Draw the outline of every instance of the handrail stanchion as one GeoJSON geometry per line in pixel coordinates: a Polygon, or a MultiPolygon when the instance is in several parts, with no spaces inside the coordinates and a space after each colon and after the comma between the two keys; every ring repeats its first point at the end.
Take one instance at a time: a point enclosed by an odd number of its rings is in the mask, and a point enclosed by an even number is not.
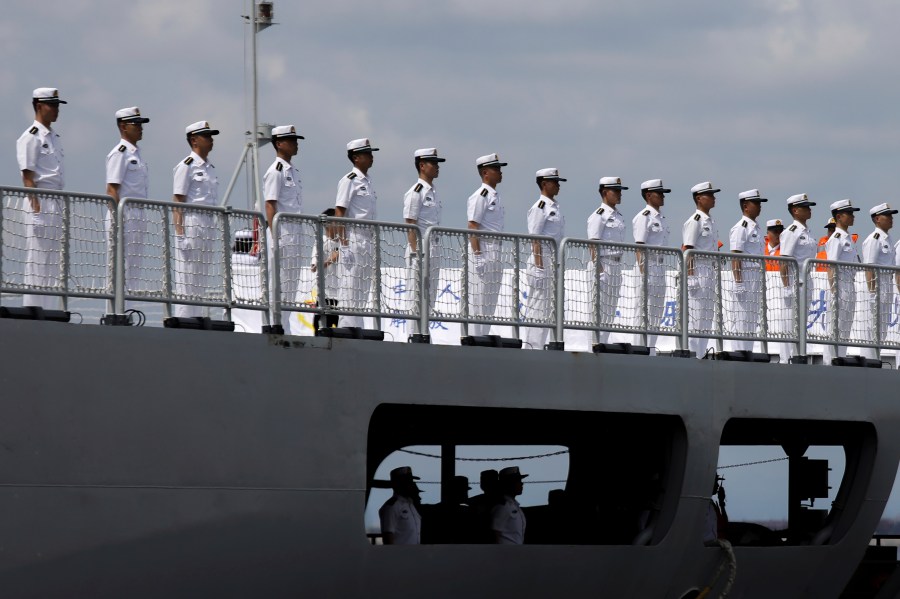
{"type": "MultiPolygon", "coordinates": [[[[270,331],[278,331],[282,321],[281,273],[281,268],[280,233],[282,217],[282,213],[277,213],[273,219],[271,239],[272,264],[271,283],[272,289],[269,290],[271,319],[270,331]]],[[[260,264],[267,260],[267,256],[260,256],[260,264]]],[[[289,333],[282,330],[283,334],[289,333]]]]}
{"type": "MultiPolygon", "coordinates": [[[[557,256],[557,267],[555,272],[556,292],[556,305],[555,307],[556,319],[554,331],[555,341],[558,344],[564,343],[565,300],[565,270],[566,258],[569,242],[568,238],[563,240],[559,249],[557,256]]],[[[565,346],[557,345],[557,348],[561,349],[565,346]]]]}
{"type": "Polygon", "coordinates": [[[761,293],[761,297],[760,301],[761,311],[756,315],[759,323],[761,336],[763,337],[761,344],[761,348],[764,354],[769,354],[768,327],[768,305],[767,296],[769,284],[767,274],[767,262],[764,261],[756,267],[761,268],[761,283],[760,287],[761,293]]]}
{"type": "MultiPolygon", "coordinates": [[[[324,215],[320,215],[316,223],[315,232],[316,258],[317,304],[317,312],[320,324],[325,321],[327,327],[327,320],[326,315],[330,305],[329,300],[334,300],[337,298],[329,298],[326,285],[325,260],[325,245],[324,240],[328,230],[327,217],[324,215]]],[[[332,268],[340,268],[340,263],[332,264],[332,268]]]]}
{"type": "Polygon", "coordinates": [[[170,265],[174,263],[174,258],[172,254],[170,231],[170,210],[163,209],[162,214],[163,248],[163,288],[167,301],[163,303],[164,318],[172,318],[172,308],[173,304],[171,300],[173,295],[172,276],[170,265]]]}
{"type": "Polygon", "coordinates": [[[418,261],[420,272],[418,273],[419,291],[416,298],[419,303],[419,334],[423,340],[429,335],[430,306],[432,301],[430,289],[431,281],[431,262],[432,232],[430,226],[425,232],[424,239],[421,235],[421,230],[417,227],[414,233],[417,238],[417,244],[421,257],[418,261]]]}
{"type": "MultiPolygon", "coordinates": [[[[872,269],[874,270],[872,278],[875,282],[875,333],[874,337],[876,346],[874,350],[876,359],[881,360],[882,345],[885,343],[882,337],[882,295],[881,274],[887,274],[877,269],[872,269]]],[[[865,276],[866,281],[868,281],[868,276],[865,276]]]]}
{"type": "Polygon", "coordinates": [[[795,288],[795,320],[797,325],[798,339],[798,355],[803,356],[807,356],[807,313],[808,301],[806,297],[811,264],[809,261],[805,261],[801,264],[797,262],[797,276],[794,284],[795,288]],[[802,283],[800,278],[802,274],[802,283]]]}
{"type": "Polygon", "coordinates": [[[690,261],[693,257],[693,250],[684,251],[681,274],[679,278],[679,292],[681,299],[682,324],[681,337],[682,349],[689,350],[689,333],[690,311],[688,294],[687,279],[690,261]]]}
{"type": "Polygon", "coordinates": [[[62,265],[62,283],[64,291],[62,298],[62,309],[68,312],[68,303],[71,261],[70,250],[71,235],[70,228],[71,218],[70,211],[71,207],[68,197],[59,198],[62,204],[63,216],[62,265]]]}
{"type": "Polygon", "coordinates": [[[129,198],[124,198],[119,202],[116,213],[116,226],[115,235],[116,239],[115,266],[114,278],[115,310],[115,315],[124,315],[124,295],[125,291],[124,262],[124,249],[123,218],[125,209],[129,204],[129,198]]]}
{"type": "Polygon", "coordinates": [[[262,326],[266,327],[270,327],[272,323],[270,319],[272,296],[272,290],[270,289],[269,272],[269,254],[270,250],[267,232],[269,231],[266,214],[257,212],[253,214],[253,226],[257,233],[257,260],[259,264],[260,298],[269,304],[269,309],[261,311],[262,326]],[[258,233],[260,225],[262,228],[262,234],[258,233]]]}
{"type": "Polygon", "coordinates": [[[638,270],[641,274],[641,278],[642,296],[643,300],[641,306],[641,327],[644,331],[641,333],[642,345],[647,347],[649,336],[648,331],[650,327],[649,306],[649,283],[650,257],[647,250],[642,250],[640,257],[643,268],[638,270]]]}
{"type": "MultiPolygon", "coordinates": [[[[714,317],[717,327],[717,335],[724,335],[724,303],[725,299],[723,294],[722,275],[722,259],[718,257],[711,259],[716,266],[715,272],[716,280],[716,300],[713,307],[714,311],[714,317]]],[[[723,341],[721,337],[719,337],[714,340],[717,354],[723,350],[723,341]]]]}
{"type": "MultiPolygon", "coordinates": [[[[511,304],[511,318],[513,322],[513,336],[520,339],[520,323],[523,316],[520,308],[522,295],[520,278],[521,250],[520,244],[516,239],[512,243],[514,248],[513,265],[514,263],[513,274],[513,286],[514,300],[511,304]]],[[[502,240],[500,240],[500,255],[502,259],[502,240]]],[[[534,293],[534,289],[530,289],[530,293],[534,293]]]]}
{"type": "Polygon", "coordinates": [[[461,254],[463,263],[462,274],[462,280],[460,292],[460,313],[462,317],[461,330],[461,336],[465,337],[469,335],[468,329],[469,309],[469,297],[470,287],[469,283],[470,273],[470,263],[474,261],[474,250],[472,247],[472,236],[477,236],[477,232],[473,231],[469,236],[462,238],[463,246],[461,254]]]}
{"type": "Polygon", "coordinates": [[[233,291],[233,279],[232,266],[230,220],[231,211],[230,207],[226,207],[224,212],[220,213],[223,221],[223,250],[224,272],[225,296],[227,304],[225,308],[225,319],[232,322],[232,306],[234,302],[233,291]]]}
{"type": "Polygon", "coordinates": [[[380,313],[381,311],[381,296],[382,292],[381,269],[381,240],[382,234],[381,229],[381,225],[375,224],[375,239],[374,274],[374,294],[375,308],[379,315],[375,317],[375,328],[382,331],[382,325],[380,313]]]}

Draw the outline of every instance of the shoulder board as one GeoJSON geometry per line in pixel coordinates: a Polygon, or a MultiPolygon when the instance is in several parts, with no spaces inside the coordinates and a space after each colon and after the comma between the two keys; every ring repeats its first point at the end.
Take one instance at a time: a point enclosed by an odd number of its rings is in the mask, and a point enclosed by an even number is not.
{"type": "Polygon", "coordinates": [[[37,134],[39,130],[38,129],[36,126],[33,126],[29,131],[29,133],[33,134],[37,134]]]}
{"type": "Polygon", "coordinates": [[[357,174],[353,172],[352,172],[347,175],[347,176],[348,179],[352,180],[356,178],[357,176],[357,174]]]}
{"type": "Polygon", "coordinates": [[[642,215],[647,216],[651,214],[651,211],[648,209],[643,212],[642,211],[642,215]]]}
{"type": "Polygon", "coordinates": [[[276,171],[281,172],[283,169],[283,164],[280,162],[279,161],[276,165],[276,171]]]}
{"type": "Polygon", "coordinates": [[[190,156],[184,160],[184,164],[189,165],[194,161],[193,157],[190,156]]]}
{"type": "Polygon", "coordinates": [[[747,221],[742,221],[742,227],[747,228],[748,226],[748,225],[747,221]]]}
{"type": "Polygon", "coordinates": [[[123,152],[126,150],[126,146],[123,144],[124,145],[120,145],[118,149],[119,152],[123,152]]]}
{"type": "Polygon", "coordinates": [[[604,210],[602,207],[597,209],[596,214],[601,215],[603,214],[604,210]]]}
{"type": "Polygon", "coordinates": [[[701,219],[701,215],[699,214],[695,214],[694,219],[696,221],[700,221],[701,219]]]}
{"type": "Polygon", "coordinates": [[[423,185],[421,183],[417,183],[414,189],[415,192],[419,192],[423,189],[423,185]]]}
{"type": "Polygon", "coordinates": [[[542,209],[544,208],[546,204],[545,201],[541,200],[538,204],[538,208],[542,209]]]}
{"type": "Polygon", "coordinates": [[[834,234],[835,238],[839,239],[841,238],[841,234],[838,232],[837,232],[834,234]]]}
{"type": "Polygon", "coordinates": [[[793,226],[789,227],[789,231],[794,232],[797,228],[797,226],[795,225],[791,225],[793,226]]]}
{"type": "Polygon", "coordinates": [[[876,239],[876,240],[880,238],[880,234],[879,233],[875,233],[874,235],[874,239],[876,239]]]}
{"type": "Polygon", "coordinates": [[[489,193],[487,189],[482,189],[481,193],[479,194],[483,197],[487,197],[488,193],[489,193]]]}

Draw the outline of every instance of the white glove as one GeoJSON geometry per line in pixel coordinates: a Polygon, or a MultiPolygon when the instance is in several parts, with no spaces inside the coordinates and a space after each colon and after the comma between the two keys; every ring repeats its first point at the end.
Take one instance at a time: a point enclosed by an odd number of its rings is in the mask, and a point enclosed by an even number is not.
{"type": "Polygon", "coordinates": [[[608,285],[609,281],[609,277],[608,273],[604,271],[599,274],[597,279],[598,285],[604,286],[608,285]]]}
{"type": "Polygon", "coordinates": [[[737,300],[742,301],[746,298],[747,294],[747,290],[744,282],[734,282],[733,291],[734,295],[737,300]]]}
{"type": "Polygon", "coordinates": [[[407,259],[407,263],[408,267],[413,269],[417,269],[421,259],[421,254],[417,252],[412,252],[414,253],[410,253],[407,259]]]}
{"type": "Polygon", "coordinates": [[[356,258],[354,253],[349,245],[341,245],[340,250],[340,261],[342,265],[346,268],[353,268],[356,264],[356,258]]]}
{"type": "Polygon", "coordinates": [[[473,255],[473,269],[476,275],[481,276],[484,274],[485,266],[485,262],[483,254],[478,253],[473,255]]]}

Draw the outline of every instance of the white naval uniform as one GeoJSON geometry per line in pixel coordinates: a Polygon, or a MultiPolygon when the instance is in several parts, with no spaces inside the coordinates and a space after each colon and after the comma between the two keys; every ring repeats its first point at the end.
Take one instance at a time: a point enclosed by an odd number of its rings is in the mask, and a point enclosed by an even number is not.
{"type": "MultiPolygon", "coordinates": [[[[893,272],[876,272],[877,294],[871,294],[867,285],[866,290],[869,295],[869,310],[868,333],[867,338],[874,342],[876,338],[875,331],[879,329],[882,342],[887,334],[888,323],[891,319],[891,314],[895,285],[895,277],[893,272]],[[879,322],[875,323],[878,315],[879,322]]],[[[861,259],[863,263],[879,266],[894,266],[894,244],[888,232],[876,228],[862,243],[861,259]]],[[[874,348],[861,348],[861,355],[874,359],[879,356],[874,348]]]]}
{"type": "MultiPolygon", "coordinates": [[[[732,303],[731,309],[734,333],[748,335],[757,335],[760,320],[764,315],[760,314],[761,306],[761,295],[764,272],[763,263],[753,261],[741,260],[740,265],[743,290],[739,291],[733,287],[731,291],[732,303]]],[[[761,257],[764,253],[765,236],[757,222],[747,216],[743,216],[732,228],[729,235],[730,251],[761,257]]],[[[752,351],[755,343],[751,340],[732,340],[731,345],[734,350],[752,351]]]]}
{"type": "MultiPolygon", "coordinates": [[[[595,274],[594,278],[596,284],[592,286],[592,309],[597,311],[599,302],[599,325],[614,325],[622,278],[622,256],[623,252],[621,248],[599,248],[597,252],[599,265],[593,263],[590,268],[595,274]]],[[[597,209],[587,219],[587,239],[616,243],[624,243],[626,225],[622,214],[615,208],[604,203],[597,209]]],[[[607,343],[610,331],[601,331],[597,333],[599,343],[607,343]]]]}
{"type": "MultiPolygon", "coordinates": [[[[713,259],[706,257],[693,257],[693,275],[688,274],[689,311],[690,309],[689,328],[694,335],[712,331],[716,282],[713,259]]],[[[718,251],[718,232],[714,221],[711,216],[698,210],[683,224],[683,245],[692,247],[697,250],[712,252],[718,251]]],[[[709,345],[709,338],[692,335],[689,342],[690,351],[695,352],[697,358],[703,358],[709,345]]]]}
{"type": "MultiPolygon", "coordinates": [[[[424,253],[423,245],[426,228],[440,225],[442,213],[442,206],[433,186],[429,184],[420,178],[404,195],[403,219],[415,220],[421,234],[419,239],[418,256],[413,255],[411,247],[407,245],[406,256],[408,270],[407,279],[408,296],[412,301],[418,294],[420,260],[424,253]]],[[[429,311],[434,307],[439,280],[441,264],[439,240],[433,238],[429,250],[429,271],[428,304],[420,309],[429,311]]],[[[418,321],[410,320],[410,333],[415,334],[419,332],[418,321]]]]}
{"type": "MultiPolygon", "coordinates": [[[[531,319],[548,320],[554,308],[551,301],[554,281],[553,275],[557,256],[552,244],[541,241],[542,268],[538,268],[533,251],[527,260],[526,275],[529,287],[524,316],[531,319]]],[[[542,195],[529,210],[527,214],[528,234],[549,236],[555,239],[558,245],[564,236],[565,220],[561,213],[558,201],[542,195]]],[[[522,335],[523,347],[527,349],[544,349],[551,328],[527,327],[522,335]]]]}
{"type": "MultiPolygon", "coordinates": [[[[142,158],[138,147],[122,138],[111,150],[106,157],[106,183],[119,185],[119,199],[132,198],[148,199],[149,195],[149,182],[148,165],[142,158]]],[[[147,274],[142,271],[143,256],[148,255],[147,243],[148,221],[141,206],[129,206],[124,218],[123,234],[125,255],[125,290],[130,293],[150,290],[151,282],[147,274]]],[[[112,221],[116,215],[108,214],[106,218],[106,232],[112,231],[112,221]]]]}
{"type": "MultiPolygon", "coordinates": [[[[804,310],[808,310],[809,297],[803,298],[804,291],[807,286],[803,276],[806,260],[815,259],[817,252],[817,240],[805,225],[795,220],[789,227],[782,232],[780,239],[781,255],[795,258],[798,263],[799,286],[796,287],[797,293],[801,294],[800,303],[804,310]]],[[[785,303],[784,322],[792,322],[796,320],[796,300],[791,288],[781,288],[785,303]]]]}
{"type": "MultiPolygon", "coordinates": [[[[781,282],[780,274],[776,272],[775,279],[766,285],[766,291],[767,311],[766,315],[769,334],[790,334],[794,327],[790,322],[784,319],[785,309],[784,287],[781,282]]],[[[789,363],[791,355],[791,348],[790,344],[780,342],[768,343],[768,352],[778,352],[780,363],[789,363]]],[[[781,248],[780,242],[773,247],[766,239],[767,256],[780,256],[781,248]]],[[[780,262],[771,262],[776,266],[780,268],[780,262]]]]}
{"type": "MultiPolygon", "coordinates": [[[[64,202],[55,196],[37,196],[40,204],[40,212],[32,212],[30,202],[26,198],[24,208],[29,214],[26,224],[27,241],[26,246],[25,285],[59,290],[63,283],[62,271],[63,215],[64,202]]],[[[19,171],[33,171],[35,187],[39,189],[62,190],[64,186],[64,151],[58,134],[35,120],[31,127],[18,138],[16,146],[19,171]]],[[[24,295],[23,305],[57,309],[61,308],[61,298],[50,296],[24,295]]]]}
{"type": "Polygon", "coordinates": [[[520,545],[524,543],[524,539],[526,524],[526,519],[519,503],[513,498],[508,496],[504,496],[503,502],[493,507],[491,514],[491,528],[494,532],[499,534],[499,544],[509,544],[520,545]]]}
{"type": "Polygon", "coordinates": [[[408,498],[394,494],[379,510],[379,514],[382,535],[388,533],[393,534],[393,545],[415,545],[420,544],[421,536],[421,518],[413,502],[408,498]]]}
{"type": "MultiPolygon", "coordinates": [[[[647,252],[635,265],[635,276],[641,281],[645,273],[647,277],[647,298],[640,293],[635,326],[644,328],[643,316],[646,306],[647,318],[646,328],[657,331],[661,326],[661,319],[664,311],[666,290],[665,267],[661,256],[647,252]]],[[[664,215],[652,206],[648,205],[632,219],[633,236],[635,243],[658,247],[668,246],[670,231],[664,215]]],[[[647,347],[655,347],[657,335],[647,334],[647,347]]]]}
{"type": "MultiPolygon", "coordinates": [[[[302,208],[302,188],[299,172],[287,160],[277,157],[263,177],[263,194],[266,202],[274,201],[276,213],[299,214],[302,208]]],[[[300,261],[303,243],[302,234],[302,226],[299,222],[282,221],[279,226],[278,241],[280,264],[280,277],[281,301],[292,303],[297,301],[296,297],[300,278],[300,261]]],[[[285,333],[290,334],[291,312],[282,311],[281,324],[285,333]]],[[[269,243],[269,267],[270,276],[274,269],[273,244],[269,243]]],[[[270,286],[274,301],[274,284],[270,286]]],[[[270,238],[274,232],[268,231],[270,238]]]]}
{"type": "MultiPolygon", "coordinates": [[[[354,310],[363,310],[367,307],[369,295],[373,282],[375,249],[372,229],[345,225],[347,244],[343,249],[340,262],[342,287],[339,296],[339,303],[342,308],[354,310]]],[[[338,183],[335,206],[345,209],[345,218],[361,220],[375,220],[377,195],[374,189],[370,178],[355,167],[352,171],[343,177],[338,183]]],[[[363,316],[342,316],[339,320],[339,327],[363,327],[363,316]]]]}
{"type": "MultiPolygon", "coordinates": [[[[838,268],[838,272],[832,273],[839,278],[830,283],[831,294],[829,303],[832,309],[826,311],[826,320],[829,336],[833,335],[831,319],[834,313],[834,297],[837,290],[837,342],[850,338],[856,307],[855,270],[838,268]]],[[[826,260],[858,264],[859,260],[856,245],[850,233],[837,227],[825,244],[826,260]]],[[[835,356],[833,345],[824,345],[823,360],[827,366],[835,356]]],[[[847,345],[838,345],[837,356],[842,357],[847,356],[847,345]]]]}
{"type": "MultiPolygon", "coordinates": [[[[474,254],[469,247],[469,315],[477,317],[493,317],[495,313],[503,274],[501,259],[501,241],[483,237],[479,237],[480,250],[484,263],[483,273],[479,274],[475,271],[474,254]]],[[[498,191],[483,183],[467,200],[467,221],[476,223],[480,231],[502,232],[504,228],[504,208],[501,204],[498,191]]],[[[469,335],[488,335],[491,328],[491,324],[473,324],[468,327],[469,335]]]]}
{"type": "MultiPolygon", "coordinates": [[[[192,210],[183,210],[184,235],[176,240],[181,261],[176,272],[181,294],[192,299],[202,299],[211,293],[215,294],[219,290],[221,283],[210,276],[215,258],[214,252],[217,244],[222,242],[217,225],[217,215],[212,212],[192,210]]],[[[218,202],[218,177],[214,166],[192,151],[189,156],[177,164],[173,170],[173,194],[185,196],[185,203],[190,206],[216,206],[218,202]]],[[[176,305],[175,315],[179,317],[194,317],[203,315],[208,311],[200,306],[176,305]]]]}

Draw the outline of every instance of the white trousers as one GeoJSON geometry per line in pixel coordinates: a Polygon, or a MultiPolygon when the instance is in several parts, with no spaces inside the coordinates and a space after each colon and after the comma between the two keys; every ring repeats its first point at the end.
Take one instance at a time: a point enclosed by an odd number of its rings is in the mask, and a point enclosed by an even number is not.
{"type": "MultiPolygon", "coordinates": [[[[731,292],[732,300],[731,308],[733,320],[733,329],[735,334],[753,336],[758,335],[761,305],[762,272],[757,265],[744,262],[741,267],[742,280],[745,291],[743,293],[731,292]]],[[[752,351],[755,341],[743,339],[736,339],[731,342],[733,350],[741,350],[752,351]]]]}
{"type": "MultiPolygon", "coordinates": [[[[210,215],[187,212],[184,216],[184,234],[180,239],[176,237],[177,249],[180,260],[176,274],[176,287],[180,295],[193,299],[200,300],[206,298],[211,290],[217,290],[222,281],[212,280],[214,252],[218,238],[214,218],[210,215]]],[[[176,304],[174,312],[176,317],[199,317],[208,315],[208,307],[176,304]]]]}
{"type": "MultiPolygon", "coordinates": [[[[474,259],[474,254],[469,253],[469,314],[474,317],[491,317],[495,316],[502,279],[502,265],[500,259],[501,244],[497,242],[491,242],[481,239],[480,243],[481,251],[484,261],[484,269],[480,275],[475,272],[474,259]]],[[[470,335],[489,335],[491,324],[471,324],[468,328],[470,335]]]]}
{"type": "MultiPolygon", "coordinates": [[[[279,249],[280,263],[279,277],[281,302],[293,303],[297,301],[297,292],[299,285],[301,272],[302,240],[302,228],[298,223],[286,224],[282,223],[279,228],[279,249]]],[[[276,299],[276,291],[272,279],[274,271],[274,246],[271,242],[271,231],[267,228],[267,237],[269,252],[268,264],[270,301],[274,304],[276,299]]],[[[290,335],[291,329],[291,319],[294,313],[289,311],[282,311],[281,316],[281,324],[285,333],[290,335]]]]}
{"type": "MultiPolygon", "coordinates": [[[[354,257],[353,262],[349,265],[342,260],[339,266],[341,275],[340,281],[339,306],[344,309],[353,310],[363,310],[367,308],[374,275],[374,243],[370,235],[355,234],[351,231],[348,243],[348,247],[354,257]]],[[[362,328],[364,324],[364,316],[341,315],[339,319],[339,327],[357,327],[362,328]]],[[[375,291],[380,294],[380,289],[375,291]]]]}
{"type": "MultiPolygon", "coordinates": [[[[665,306],[666,284],[664,266],[660,264],[652,264],[653,258],[651,257],[649,262],[645,265],[647,280],[647,293],[643,292],[643,275],[638,264],[634,266],[634,271],[640,286],[637,291],[638,302],[635,326],[644,328],[644,314],[645,308],[647,313],[646,327],[650,330],[656,330],[660,328],[665,306]]],[[[647,334],[647,346],[653,348],[656,344],[658,335],[647,334]]]]}
{"type": "Polygon", "coordinates": [[[714,317],[714,304],[716,281],[714,270],[709,261],[695,257],[693,271],[699,285],[694,289],[689,291],[689,305],[690,317],[689,328],[691,335],[689,342],[689,349],[695,353],[698,359],[703,358],[709,345],[709,338],[693,336],[711,331],[714,317]]]}
{"type": "MultiPolygon", "coordinates": [[[[430,314],[435,304],[440,275],[441,263],[440,247],[433,238],[429,258],[429,282],[427,302],[418,308],[430,314]]],[[[412,255],[411,250],[407,247],[405,258],[407,266],[406,287],[409,299],[407,305],[410,309],[413,303],[419,296],[419,290],[420,280],[419,276],[420,268],[424,268],[424,264],[419,264],[421,259],[412,255]]],[[[408,321],[410,334],[419,334],[419,320],[412,319],[408,321]]]]}
{"type": "MultiPolygon", "coordinates": [[[[856,305],[855,285],[853,279],[846,273],[840,273],[843,275],[837,283],[837,299],[833,292],[829,300],[829,308],[825,314],[826,330],[832,335],[833,319],[836,307],[837,319],[837,325],[836,330],[838,342],[849,339],[852,328],[856,305]]],[[[838,345],[835,352],[835,346],[826,344],[823,348],[823,360],[826,365],[830,365],[833,358],[838,357],[845,357],[847,353],[847,345],[838,345]]]]}
{"type": "MultiPolygon", "coordinates": [[[[599,319],[598,324],[608,326],[615,323],[617,306],[620,295],[622,279],[622,271],[621,258],[617,256],[600,256],[599,258],[603,271],[606,276],[596,281],[592,306],[596,306],[599,300],[599,319]]],[[[610,331],[598,331],[598,342],[607,343],[610,331]]]]}
{"type": "MultiPolygon", "coordinates": [[[[551,319],[554,307],[552,301],[554,280],[551,272],[544,268],[539,268],[529,261],[526,272],[529,289],[526,304],[525,318],[545,321],[551,319]]],[[[542,350],[546,344],[550,332],[550,328],[536,327],[526,327],[522,337],[524,349],[542,350]]]]}
{"type": "MultiPolygon", "coordinates": [[[[64,287],[62,268],[62,256],[64,236],[63,225],[63,217],[55,200],[42,198],[41,203],[42,211],[38,213],[31,213],[26,250],[26,258],[24,282],[27,286],[44,288],[48,290],[63,291],[64,287]]],[[[61,297],[41,295],[23,295],[23,306],[37,306],[47,309],[61,309],[61,297]]]]}

